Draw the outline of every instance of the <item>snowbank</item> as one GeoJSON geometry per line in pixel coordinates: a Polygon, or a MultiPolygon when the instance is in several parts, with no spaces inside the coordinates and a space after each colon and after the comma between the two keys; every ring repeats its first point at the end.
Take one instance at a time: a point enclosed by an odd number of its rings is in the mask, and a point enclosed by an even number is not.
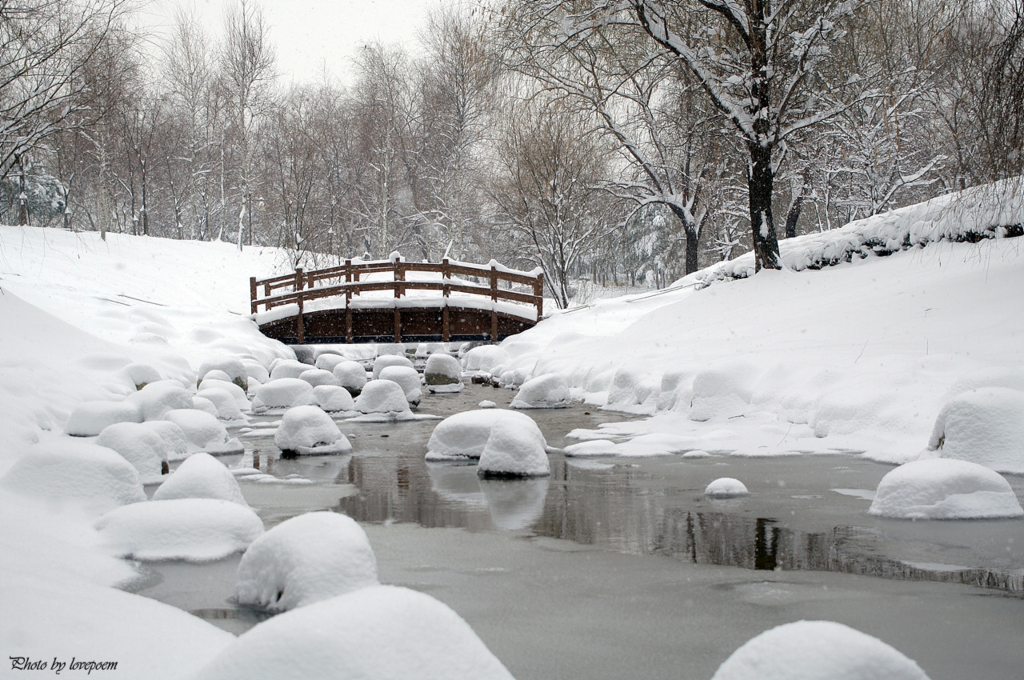
{"type": "Polygon", "coordinates": [[[974,462],[1003,473],[1024,474],[1024,392],[1004,387],[982,387],[959,394],[946,403],[936,419],[926,454],[933,452],[942,457],[974,462]]]}
{"type": "Polygon", "coordinates": [[[485,410],[467,411],[455,414],[446,418],[435,427],[428,442],[426,460],[431,461],[471,460],[480,458],[495,425],[500,422],[507,423],[510,429],[519,429],[527,433],[538,443],[542,450],[546,450],[546,442],[539,428],[532,418],[524,414],[511,411],[490,408],[485,410]]]}
{"type": "Polygon", "coordinates": [[[349,517],[333,512],[313,512],[291,518],[268,531],[249,546],[239,564],[234,598],[238,603],[272,611],[284,611],[300,607],[378,583],[376,561],[368,539],[360,526],[349,517]]]}
{"type": "Polygon", "coordinates": [[[235,477],[225,465],[207,453],[200,452],[191,455],[154,491],[153,500],[168,500],[184,498],[208,498],[229,501],[248,507],[235,477]]]}
{"type": "Polygon", "coordinates": [[[914,461],[898,467],[886,474],[879,483],[875,496],[868,512],[873,515],[905,519],[986,519],[1024,516],[1024,512],[1008,482],[1001,475],[985,466],[961,460],[937,458],[914,461]]]}
{"type": "Polygon", "coordinates": [[[353,449],[348,440],[340,431],[333,419],[317,406],[307,405],[290,408],[284,415],[274,438],[275,444],[284,454],[299,455],[324,455],[346,453],[353,449]]]}

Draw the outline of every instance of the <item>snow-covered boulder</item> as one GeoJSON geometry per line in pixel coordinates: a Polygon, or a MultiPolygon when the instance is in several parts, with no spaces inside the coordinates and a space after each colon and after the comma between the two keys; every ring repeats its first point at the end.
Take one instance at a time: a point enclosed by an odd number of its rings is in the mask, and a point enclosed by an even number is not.
{"type": "Polygon", "coordinates": [[[215,357],[202,362],[197,373],[198,385],[203,382],[211,371],[219,371],[226,376],[227,381],[233,383],[244,391],[248,389],[248,372],[245,365],[239,357],[226,356],[215,357]]]}
{"type": "Polygon", "coordinates": [[[206,399],[214,406],[214,414],[220,421],[233,422],[246,421],[246,417],[239,408],[235,399],[227,390],[217,387],[204,389],[192,400],[201,399],[206,399]]]}
{"type": "Polygon", "coordinates": [[[193,680],[276,680],[282,678],[301,678],[305,680],[336,680],[340,678],[372,678],[378,680],[512,680],[512,676],[459,615],[442,603],[426,594],[395,586],[372,586],[292,610],[266,620],[242,635],[196,675],[193,680]]]}
{"type": "Polygon", "coordinates": [[[338,384],[348,390],[353,397],[358,396],[367,381],[366,371],[360,363],[353,361],[346,360],[339,363],[333,368],[333,373],[338,382],[338,384]]]}
{"type": "Polygon", "coordinates": [[[423,375],[427,389],[432,393],[447,393],[458,392],[463,389],[462,374],[462,367],[458,360],[445,353],[435,353],[428,356],[423,375]]]}
{"type": "Polygon", "coordinates": [[[294,360],[284,359],[274,365],[270,373],[270,380],[275,381],[284,378],[299,378],[301,374],[314,367],[307,364],[294,360]]]}
{"type": "Polygon", "coordinates": [[[484,400],[478,403],[478,408],[483,409],[493,409],[497,407],[497,405],[495,402],[488,400],[484,400]]]}
{"type": "Polygon", "coordinates": [[[230,376],[224,371],[218,369],[214,369],[207,372],[203,378],[197,380],[197,388],[201,386],[203,380],[216,380],[226,382],[230,382],[230,376]]]}
{"type": "Polygon", "coordinates": [[[587,457],[610,456],[618,455],[620,452],[616,443],[610,440],[602,439],[597,439],[593,440],[589,440],[567,446],[562,450],[567,457],[587,457]]]}
{"type": "Polygon", "coordinates": [[[316,403],[321,409],[328,413],[347,412],[356,410],[353,398],[349,391],[343,387],[332,385],[321,385],[313,388],[313,396],[316,403]]]}
{"type": "Polygon", "coordinates": [[[0,485],[8,491],[51,500],[55,503],[68,503],[82,507],[90,512],[101,514],[119,506],[147,500],[136,468],[123,457],[113,450],[80,440],[63,439],[31,446],[0,480],[0,485]]]}
{"type": "Polygon", "coordinates": [[[223,424],[218,421],[216,417],[204,412],[192,409],[186,410],[171,410],[164,414],[164,419],[169,421],[180,427],[189,443],[189,449],[192,453],[203,451],[213,454],[229,454],[242,453],[244,448],[237,438],[231,438],[223,424]]]}
{"type": "Polygon", "coordinates": [[[155,368],[148,364],[142,363],[133,363],[121,369],[121,373],[134,384],[137,390],[141,390],[148,384],[157,382],[163,379],[160,374],[155,368]]]}
{"type": "Polygon", "coordinates": [[[714,498],[729,498],[745,496],[749,495],[749,491],[742,482],[734,478],[724,477],[712,481],[705,489],[705,495],[714,498]]]}
{"type": "Polygon", "coordinates": [[[299,378],[309,383],[314,387],[322,385],[330,385],[337,386],[338,382],[334,375],[331,371],[314,368],[302,372],[299,378]]]}
{"type": "Polygon", "coordinates": [[[272,611],[285,611],[378,584],[376,560],[365,532],[354,520],[342,514],[327,511],[307,513],[290,519],[273,528],[255,541],[245,552],[238,567],[234,598],[238,603],[272,611]]]}
{"type": "Polygon", "coordinates": [[[188,440],[183,431],[179,426],[169,421],[150,421],[143,424],[146,428],[160,436],[168,446],[168,461],[174,461],[181,460],[190,455],[188,444],[188,440]]]}
{"type": "Polygon", "coordinates": [[[65,433],[71,436],[79,436],[83,437],[96,436],[109,425],[126,422],[138,423],[142,421],[142,417],[139,407],[128,400],[120,402],[104,401],[95,401],[82,403],[72,412],[65,427],[65,433]]]}
{"type": "Polygon", "coordinates": [[[827,621],[798,621],[773,628],[753,638],[738,649],[718,668],[712,680],[880,680],[928,680],[927,676],[916,663],[892,647],[878,639],[841,624],[827,621]]]}
{"type": "Polygon", "coordinates": [[[379,380],[389,380],[398,384],[402,389],[411,408],[417,407],[422,399],[422,386],[419,373],[413,367],[399,366],[388,366],[381,370],[379,380]]]}
{"type": "Polygon", "coordinates": [[[511,408],[522,409],[564,408],[570,404],[571,400],[568,386],[564,378],[557,374],[548,374],[536,377],[523,383],[510,405],[511,408]]]}
{"type": "Polygon", "coordinates": [[[740,359],[719,364],[696,374],[693,381],[689,416],[691,420],[703,422],[715,418],[725,418],[741,415],[746,411],[752,398],[753,388],[759,373],[754,365],[740,359]]]}
{"type": "MultiPolygon", "coordinates": [[[[479,476],[485,478],[513,478],[546,476],[550,474],[550,465],[547,457],[545,440],[536,425],[531,429],[508,418],[500,418],[494,422],[487,440],[480,455],[477,470],[479,476]]],[[[499,413],[489,411],[485,413],[499,413]]]]}
{"type": "Polygon", "coordinates": [[[169,411],[179,409],[193,409],[192,397],[177,381],[165,380],[149,384],[126,400],[138,406],[143,420],[147,421],[163,419],[164,415],[169,411]]]}
{"type": "Polygon", "coordinates": [[[542,451],[546,451],[546,442],[538,426],[529,416],[514,411],[494,409],[459,412],[446,418],[435,427],[428,442],[426,460],[431,461],[473,460],[480,458],[495,425],[500,422],[508,423],[510,427],[528,433],[540,446],[542,451]]]}
{"type": "Polygon", "coordinates": [[[192,408],[209,414],[215,417],[218,417],[219,413],[215,404],[210,400],[205,397],[196,395],[192,397],[192,408]]]}
{"type": "Polygon", "coordinates": [[[207,498],[224,500],[249,507],[234,476],[223,463],[207,453],[200,452],[191,455],[157,488],[153,495],[153,500],[169,500],[183,498],[207,498]]]}
{"type": "Polygon", "coordinates": [[[395,366],[401,366],[410,368],[414,368],[413,364],[409,359],[402,355],[394,354],[385,354],[377,357],[374,361],[372,372],[373,379],[379,379],[381,371],[388,367],[395,366]]]}
{"type": "Polygon", "coordinates": [[[224,500],[203,498],[183,498],[170,500],[155,500],[116,508],[98,519],[94,525],[109,548],[117,555],[145,561],[180,559],[190,561],[214,561],[244,550],[264,532],[263,523],[253,510],[240,504],[224,500]]]}
{"type": "Polygon", "coordinates": [[[240,388],[235,383],[207,377],[198,390],[198,395],[205,396],[205,392],[214,389],[219,389],[228,393],[234,401],[238,409],[244,413],[250,410],[251,404],[248,398],[246,391],[240,388]]]}
{"type": "Polygon", "coordinates": [[[256,388],[251,408],[253,414],[261,414],[280,411],[293,407],[310,404],[314,401],[313,386],[307,382],[298,378],[280,378],[268,382],[256,388]]]}
{"type": "Polygon", "coordinates": [[[293,455],[322,455],[346,453],[351,451],[351,445],[331,417],[317,406],[307,405],[292,408],[285,413],[275,436],[275,444],[283,453],[293,455]]]}
{"type": "Polygon", "coordinates": [[[355,400],[356,410],[364,414],[380,414],[392,417],[406,417],[412,415],[404,391],[397,383],[387,380],[372,380],[367,382],[359,395],[355,400]]]}
{"type": "Polygon", "coordinates": [[[172,454],[170,445],[155,431],[144,423],[116,423],[105,428],[96,439],[95,444],[114,450],[135,467],[139,474],[141,481],[145,484],[159,483],[168,469],[168,461],[172,454]]]}
{"type": "Polygon", "coordinates": [[[979,519],[1023,516],[1024,512],[1007,480],[990,468],[962,460],[935,458],[915,461],[900,466],[887,473],[879,483],[868,514],[880,516],[907,519],[979,519]]]}
{"type": "Polygon", "coordinates": [[[245,369],[248,381],[247,393],[253,386],[252,381],[262,384],[266,382],[270,379],[270,375],[266,368],[256,360],[243,360],[243,364],[245,369]]]}
{"type": "Polygon", "coordinates": [[[316,368],[332,372],[337,365],[349,360],[345,357],[337,354],[329,353],[325,353],[320,355],[316,358],[315,365],[316,368]]]}
{"type": "Polygon", "coordinates": [[[483,345],[470,349],[462,358],[462,364],[466,371],[488,373],[493,374],[498,367],[508,365],[512,359],[506,350],[494,345],[483,345]]]}
{"type": "Polygon", "coordinates": [[[520,368],[512,368],[507,370],[503,370],[498,377],[498,386],[504,388],[513,389],[519,387],[529,380],[528,372],[520,368]]]}
{"type": "Polygon", "coordinates": [[[953,458],[977,463],[1003,473],[1024,474],[1024,392],[1004,387],[983,387],[962,393],[947,402],[937,417],[928,446],[928,450],[944,458],[953,458]]]}

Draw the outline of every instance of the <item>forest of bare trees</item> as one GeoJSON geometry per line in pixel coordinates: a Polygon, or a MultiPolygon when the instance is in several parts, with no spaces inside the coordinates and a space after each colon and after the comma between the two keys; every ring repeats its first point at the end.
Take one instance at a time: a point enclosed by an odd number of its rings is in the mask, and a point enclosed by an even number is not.
{"type": "Polygon", "coordinates": [[[1024,156],[1024,0],[501,0],[447,3],[420,27],[417,52],[375,42],[362,47],[353,63],[331,66],[353,74],[345,87],[325,74],[318,84],[283,85],[277,72],[272,32],[256,0],[239,0],[215,32],[180,11],[168,36],[157,39],[132,30],[131,6],[120,0],[0,0],[0,222],[284,247],[306,266],[344,257],[385,257],[395,249],[412,259],[456,258],[546,269],[550,296],[565,307],[585,281],[603,285],[662,285],[702,266],[754,249],[759,267],[777,268],[778,241],[960,189],[1023,173],[1024,156]]]}

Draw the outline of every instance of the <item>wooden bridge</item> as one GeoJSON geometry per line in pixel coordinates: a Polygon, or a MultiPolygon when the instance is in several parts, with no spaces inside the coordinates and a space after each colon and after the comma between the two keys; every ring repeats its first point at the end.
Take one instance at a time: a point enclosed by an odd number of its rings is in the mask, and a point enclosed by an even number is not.
{"type": "Polygon", "coordinates": [[[412,263],[395,256],[390,260],[366,262],[345,261],[344,265],[312,271],[297,268],[294,273],[261,280],[250,278],[251,312],[263,334],[288,344],[333,344],[337,343],[499,340],[532,327],[543,315],[543,273],[511,270],[492,261],[485,266],[450,261],[447,257],[440,263],[412,263]]]}

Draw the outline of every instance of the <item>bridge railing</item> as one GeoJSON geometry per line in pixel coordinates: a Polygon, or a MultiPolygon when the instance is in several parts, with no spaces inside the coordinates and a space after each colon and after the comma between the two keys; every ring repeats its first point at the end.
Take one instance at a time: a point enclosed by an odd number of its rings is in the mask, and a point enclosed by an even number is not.
{"type": "Polygon", "coordinates": [[[537,321],[543,316],[543,272],[521,272],[503,268],[493,262],[486,266],[452,262],[447,257],[440,263],[415,263],[396,258],[388,261],[356,262],[347,259],[343,265],[308,272],[299,267],[292,273],[264,279],[250,278],[251,314],[257,314],[262,306],[266,310],[289,304],[298,304],[300,317],[305,303],[312,300],[345,295],[346,307],[352,302],[352,298],[366,292],[392,290],[395,298],[402,298],[408,290],[438,290],[446,299],[454,292],[490,297],[493,302],[508,301],[535,306],[537,321]],[[442,277],[437,280],[408,280],[406,275],[412,272],[438,273],[442,277]],[[501,283],[522,285],[532,289],[532,293],[524,293],[500,287],[501,283]],[[365,275],[391,273],[391,280],[361,280],[365,275]],[[470,277],[486,281],[486,285],[456,280],[452,277],[470,277]]]}

